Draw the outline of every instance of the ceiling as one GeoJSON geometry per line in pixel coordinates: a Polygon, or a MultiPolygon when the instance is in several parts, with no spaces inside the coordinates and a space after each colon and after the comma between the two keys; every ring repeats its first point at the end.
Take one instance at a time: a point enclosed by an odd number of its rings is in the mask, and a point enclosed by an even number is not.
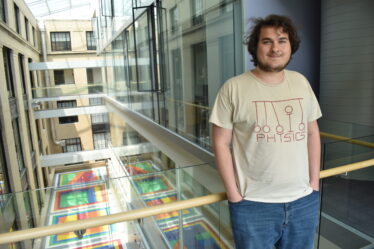
{"type": "Polygon", "coordinates": [[[91,0],[24,0],[32,12],[34,16],[38,19],[48,19],[52,18],[61,19],[89,19],[92,17],[93,9],[95,1],[91,0]]]}

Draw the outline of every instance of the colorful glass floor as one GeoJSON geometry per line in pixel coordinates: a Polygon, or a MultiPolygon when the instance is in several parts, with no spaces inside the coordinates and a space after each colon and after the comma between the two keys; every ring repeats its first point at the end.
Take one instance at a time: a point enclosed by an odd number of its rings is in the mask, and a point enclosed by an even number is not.
{"type": "MultiPolygon", "coordinates": [[[[130,175],[134,175],[133,180],[134,186],[138,193],[146,204],[148,206],[152,206],[172,202],[177,200],[177,194],[175,186],[167,176],[158,170],[160,169],[149,161],[145,161],[127,165],[126,168],[130,175]],[[146,173],[149,175],[136,175],[146,173]]],[[[183,210],[183,226],[184,248],[187,249],[225,249],[230,248],[226,242],[222,240],[214,228],[196,209],[192,208],[192,209],[183,210]]],[[[180,248],[179,241],[179,212],[175,211],[158,215],[154,218],[168,242],[170,247],[178,249],[180,248]]]]}
{"type": "MultiPolygon", "coordinates": [[[[123,211],[119,203],[116,203],[118,197],[114,190],[107,187],[106,178],[106,167],[56,174],[54,182],[55,189],[51,195],[51,199],[49,207],[48,225],[57,224],[116,213],[123,211]]],[[[131,238],[139,233],[128,223],[121,223],[54,235],[47,237],[43,240],[41,248],[52,249],[72,248],[77,249],[111,249],[142,248],[135,246],[126,246],[142,238],[131,238]]],[[[177,194],[175,186],[175,176],[163,173],[152,161],[145,161],[127,165],[126,169],[132,180],[132,185],[147,207],[177,201],[177,194]]],[[[216,229],[202,215],[197,209],[183,210],[183,233],[185,249],[225,249],[229,247],[225,241],[220,238],[216,229]]],[[[170,248],[179,248],[179,212],[175,211],[158,215],[154,217],[159,229],[160,234],[162,234],[170,248]]]]}
{"type": "MultiPolygon", "coordinates": [[[[48,225],[57,224],[89,218],[104,216],[117,211],[115,205],[109,205],[107,200],[113,200],[111,190],[107,189],[105,182],[106,176],[106,168],[102,167],[65,173],[56,174],[54,182],[55,189],[52,194],[49,208],[48,225]]],[[[65,248],[84,249],[126,249],[126,242],[123,238],[125,233],[123,224],[115,224],[71,232],[59,234],[47,237],[43,241],[42,248],[51,249],[61,249],[65,248]]]]}

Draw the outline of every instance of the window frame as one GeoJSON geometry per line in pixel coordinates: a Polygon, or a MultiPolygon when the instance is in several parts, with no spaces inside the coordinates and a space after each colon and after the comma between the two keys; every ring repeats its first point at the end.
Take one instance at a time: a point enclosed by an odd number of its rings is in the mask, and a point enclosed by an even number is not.
{"type": "MultiPolygon", "coordinates": [[[[77,104],[76,100],[64,100],[62,101],[57,101],[57,108],[60,109],[69,108],[73,108],[77,106],[77,104]]],[[[60,125],[76,123],[79,122],[79,117],[76,115],[71,116],[59,117],[59,123],[60,125]]]]}
{"type": "Polygon", "coordinates": [[[193,26],[201,24],[204,22],[204,1],[202,0],[193,0],[191,1],[192,7],[191,5],[192,13],[192,24],[193,26]],[[201,7],[201,9],[198,8],[201,7]]]}
{"type": "Polygon", "coordinates": [[[108,147],[110,140],[110,132],[101,132],[99,133],[93,133],[92,136],[94,147],[95,150],[108,148],[108,147]]]}
{"type": "Polygon", "coordinates": [[[95,114],[91,114],[91,123],[92,125],[99,124],[104,124],[109,122],[109,118],[107,114],[108,113],[99,113],[95,114]]]}
{"type": "Polygon", "coordinates": [[[19,67],[21,78],[21,82],[22,94],[25,95],[26,93],[26,79],[24,63],[25,56],[23,54],[19,53],[18,56],[19,67]]]}
{"type": "Polygon", "coordinates": [[[71,38],[70,31],[60,31],[58,32],[50,32],[51,51],[53,52],[64,51],[72,51],[71,42],[71,38]],[[57,39],[61,39],[61,38],[66,40],[57,41],[59,40],[57,39]]]}
{"type": "Polygon", "coordinates": [[[36,34],[36,30],[34,26],[32,26],[32,30],[33,42],[34,47],[36,47],[36,38],[37,40],[36,34]]]}
{"type": "Polygon", "coordinates": [[[14,15],[15,19],[16,31],[18,34],[21,34],[21,30],[20,15],[20,10],[17,4],[15,2],[14,5],[14,15]]]}
{"type": "Polygon", "coordinates": [[[86,31],[86,46],[87,50],[95,50],[97,49],[96,44],[95,38],[94,36],[94,32],[92,31],[86,31]]]}
{"type": "Polygon", "coordinates": [[[23,158],[24,153],[21,138],[20,127],[19,123],[19,119],[18,117],[12,120],[12,122],[13,135],[14,139],[16,152],[18,161],[18,167],[20,172],[22,173],[26,168],[24,157],[23,158]]]}
{"type": "Polygon", "coordinates": [[[178,9],[176,4],[175,6],[170,9],[169,11],[170,19],[170,23],[171,33],[174,34],[178,29],[178,11],[177,13],[178,9]]]}
{"type": "Polygon", "coordinates": [[[29,30],[29,22],[27,17],[24,17],[25,27],[25,32],[26,40],[29,41],[30,41],[29,30]]]}
{"type": "Polygon", "coordinates": [[[1,20],[6,23],[7,23],[7,13],[6,11],[7,7],[6,9],[7,5],[6,0],[0,0],[1,7],[0,11],[1,11],[0,15],[1,19],[0,20],[1,20]]]}
{"type": "Polygon", "coordinates": [[[73,138],[63,139],[64,143],[64,144],[61,148],[64,154],[65,153],[74,152],[78,151],[82,151],[82,147],[81,138],[79,137],[75,138],[73,138]],[[74,148],[74,150],[72,151],[68,150],[68,148],[74,148]]]}
{"type": "Polygon", "coordinates": [[[54,82],[55,85],[64,85],[65,83],[65,74],[64,70],[53,70],[54,82]],[[59,75],[57,74],[60,74],[62,71],[62,78],[63,80],[61,83],[60,81],[56,82],[56,78],[60,79],[59,78],[61,75],[59,75]],[[59,76],[57,77],[56,77],[56,73],[57,75],[59,76]]]}
{"type": "MultiPolygon", "coordinates": [[[[0,129],[0,174],[2,175],[2,184],[0,184],[0,208],[2,203],[3,202],[7,200],[7,196],[5,194],[9,193],[11,190],[9,182],[9,177],[8,164],[6,160],[5,150],[4,146],[2,133],[2,129],[0,129]]],[[[2,127],[1,122],[0,124],[0,128],[2,127]]]]}
{"type": "Polygon", "coordinates": [[[12,56],[13,52],[11,49],[4,46],[3,48],[3,52],[4,68],[5,72],[6,80],[8,95],[9,98],[15,97],[14,78],[13,69],[13,65],[14,61],[12,60],[12,56]]]}

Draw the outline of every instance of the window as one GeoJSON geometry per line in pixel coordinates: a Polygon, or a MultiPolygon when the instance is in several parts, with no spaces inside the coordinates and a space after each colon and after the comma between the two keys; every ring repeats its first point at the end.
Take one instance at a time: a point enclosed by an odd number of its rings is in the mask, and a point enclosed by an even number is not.
{"type": "Polygon", "coordinates": [[[90,98],[89,100],[90,106],[103,105],[104,105],[104,102],[102,98],[90,98]]]}
{"type": "Polygon", "coordinates": [[[70,32],[52,32],[50,33],[51,41],[51,45],[52,51],[71,51],[71,45],[70,32]]]}
{"type": "Polygon", "coordinates": [[[87,79],[87,83],[90,84],[94,83],[93,69],[92,68],[88,68],[86,69],[87,79]]]}
{"type": "Polygon", "coordinates": [[[20,173],[24,168],[25,170],[25,165],[23,155],[22,144],[20,136],[19,124],[18,123],[18,118],[16,118],[12,120],[12,125],[14,138],[18,164],[20,173]]]}
{"type": "Polygon", "coordinates": [[[195,117],[196,122],[195,131],[196,142],[204,147],[207,145],[205,140],[209,138],[209,123],[208,121],[209,117],[209,113],[208,109],[199,107],[201,106],[205,107],[208,106],[208,92],[207,57],[206,42],[201,42],[192,46],[194,67],[193,66],[194,78],[194,103],[196,104],[195,117]]]}
{"type": "Polygon", "coordinates": [[[8,93],[9,98],[15,96],[14,86],[12,68],[12,59],[11,61],[12,54],[12,50],[9,49],[5,47],[3,47],[4,67],[5,71],[6,81],[8,93]]]}
{"type": "Polygon", "coordinates": [[[139,134],[135,131],[128,130],[123,132],[123,144],[124,146],[128,145],[132,145],[141,143],[142,141],[141,136],[140,138],[139,134]]]}
{"type": "Polygon", "coordinates": [[[63,153],[71,152],[80,151],[82,150],[81,143],[81,142],[80,138],[72,138],[68,139],[65,139],[64,142],[65,142],[62,148],[63,153]]]}
{"type": "Polygon", "coordinates": [[[180,48],[178,48],[171,51],[172,67],[172,78],[174,82],[175,85],[174,90],[174,98],[176,101],[174,102],[175,114],[175,126],[177,133],[181,130],[185,130],[184,111],[185,106],[182,102],[183,98],[183,84],[182,67],[182,63],[181,52],[180,48]]]}
{"type": "Polygon", "coordinates": [[[87,50],[96,50],[96,45],[95,38],[93,32],[94,31],[87,31],[86,34],[87,50]]]}
{"type": "Polygon", "coordinates": [[[26,120],[29,137],[29,142],[30,150],[31,154],[34,150],[33,142],[33,138],[31,128],[30,118],[29,115],[29,111],[25,111],[26,120]]]}
{"type": "Polygon", "coordinates": [[[101,69],[99,68],[88,68],[86,69],[87,79],[87,83],[89,84],[88,88],[88,92],[91,94],[92,93],[102,93],[103,91],[103,86],[97,83],[101,83],[101,78],[102,80],[101,73],[101,69]],[[94,84],[96,85],[91,85],[94,84]]]}
{"type": "MultiPolygon", "coordinates": [[[[29,75],[32,91],[33,89],[34,87],[35,89],[35,83],[33,71],[29,71],[29,75]]],[[[28,63],[32,63],[32,59],[30,58],[28,58],[28,63]]]]}
{"type": "MultiPolygon", "coordinates": [[[[60,108],[67,108],[76,107],[76,101],[74,100],[70,100],[66,101],[57,101],[57,107],[60,108]]],[[[78,116],[68,116],[66,117],[59,117],[59,124],[65,124],[74,123],[78,122],[78,116]]]]}
{"type": "Polygon", "coordinates": [[[19,8],[15,3],[14,5],[15,21],[16,25],[16,29],[17,33],[21,34],[20,33],[20,13],[19,8]]]}
{"type": "Polygon", "coordinates": [[[64,73],[64,71],[62,70],[54,70],[54,79],[55,85],[58,85],[65,84],[64,73]]]}
{"type": "Polygon", "coordinates": [[[202,23],[203,21],[203,1],[201,0],[192,0],[192,9],[193,13],[192,20],[193,25],[197,25],[202,23]]]}
{"type": "Polygon", "coordinates": [[[171,32],[174,33],[177,31],[178,25],[177,27],[178,23],[178,19],[177,6],[176,6],[171,9],[170,10],[171,29],[171,32]]]}
{"type": "Polygon", "coordinates": [[[6,21],[6,14],[5,10],[6,8],[5,4],[5,0],[0,0],[0,20],[4,21],[5,23],[6,21]]]}
{"type": "MultiPolygon", "coordinates": [[[[2,201],[5,201],[7,197],[2,195],[8,193],[10,189],[9,190],[8,179],[9,179],[8,176],[7,165],[4,152],[2,137],[1,130],[0,131],[0,208],[2,204],[2,201]]],[[[0,126],[1,128],[1,124],[0,126]]]]}
{"type": "Polygon", "coordinates": [[[74,70],[72,69],[67,69],[63,70],[55,70],[53,71],[54,77],[54,81],[55,85],[69,84],[73,84],[75,83],[74,74],[74,70]]]}
{"type": "Polygon", "coordinates": [[[38,145],[39,149],[39,153],[41,154],[43,153],[42,142],[41,138],[42,134],[41,134],[39,122],[40,122],[39,120],[35,120],[35,124],[37,133],[38,145]]]}
{"type": "Polygon", "coordinates": [[[108,123],[108,115],[105,113],[101,114],[91,114],[91,123],[94,124],[108,123]]]}
{"type": "Polygon", "coordinates": [[[29,41],[29,23],[27,18],[25,16],[25,26],[26,40],[29,41]]]}
{"type": "Polygon", "coordinates": [[[35,29],[36,28],[32,27],[32,31],[33,41],[33,45],[36,46],[36,38],[37,40],[35,29]]]}
{"type": "Polygon", "coordinates": [[[108,142],[110,142],[110,134],[108,133],[95,133],[94,135],[93,133],[93,137],[94,147],[96,149],[104,149],[108,147],[108,142]]]}
{"type": "Polygon", "coordinates": [[[26,94],[26,86],[25,73],[23,61],[24,61],[24,56],[22,54],[18,54],[19,65],[21,77],[22,87],[22,93],[25,94],[26,94]]]}
{"type": "Polygon", "coordinates": [[[221,9],[221,13],[231,12],[233,9],[233,1],[231,0],[221,0],[221,4],[220,9],[221,9]]]}

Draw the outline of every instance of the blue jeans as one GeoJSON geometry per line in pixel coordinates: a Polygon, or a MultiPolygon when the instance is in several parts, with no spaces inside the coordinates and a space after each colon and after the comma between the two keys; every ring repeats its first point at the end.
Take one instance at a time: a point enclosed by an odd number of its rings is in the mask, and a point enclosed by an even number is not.
{"type": "Polygon", "coordinates": [[[235,203],[229,202],[229,207],[234,238],[237,249],[272,249],[274,246],[278,249],[313,249],[314,241],[319,213],[319,191],[314,191],[309,195],[289,203],[264,203],[245,200],[235,203]]]}

